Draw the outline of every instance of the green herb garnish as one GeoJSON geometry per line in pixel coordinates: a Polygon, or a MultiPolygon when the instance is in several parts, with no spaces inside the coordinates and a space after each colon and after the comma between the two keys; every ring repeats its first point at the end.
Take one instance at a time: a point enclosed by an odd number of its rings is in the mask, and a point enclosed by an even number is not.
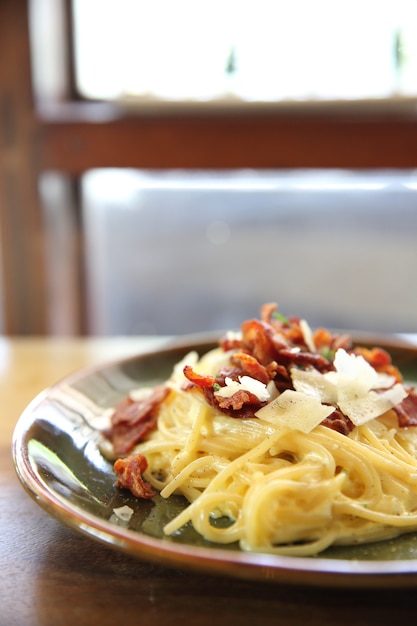
{"type": "Polygon", "coordinates": [[[321,352],[322,356],[328,360],[328,361],[332,361],[333,360],[335,355],[335,351],[328,347],[324,347],[322,351],[321,352]]]}
{"type": "Polygon", "coordinates": [[[284,315],[277,311],[276,310],[273,314],[273,317],[278,320],[285,326],[291,326],[291,324],[290,322],[284,315]]]}

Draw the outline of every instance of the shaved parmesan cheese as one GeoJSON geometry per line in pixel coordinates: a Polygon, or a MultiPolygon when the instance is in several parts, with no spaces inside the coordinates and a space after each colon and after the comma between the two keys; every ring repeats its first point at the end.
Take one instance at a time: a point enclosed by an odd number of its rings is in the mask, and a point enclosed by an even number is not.
{"type": "Polygon", "coordinates": [[[126,505],[125,506],[114,508],[113,511],[117,518],[124,522],[129,522],[134,512],[134,510],[130,507],[126,505]]]}
{"type": "Polygon", "coordinates": [[[408,395],[408,393],[402,384],[398,383],[392,387],[381,394],[379,394],[379,397],[389,400],[392,406],[396,406],[396,405],[401,403],[408,395]]]}
{"type": "Polygon", "coordinates": [[[310,432],[327,417],[334,411],[334,407],[322,405],[319,399],[312,396],[293,390],[286,390],[274,400],[255,413],[256,417],[285,428],[299,430],[306,433],[310,432]]]}
{"type": "Polygon", "coordinates": [[[269,400],[271,401],[275,399],[279,394],[280,393],[277,388],[274,381],[272,380],[271,380],[266,387],[269,394],[269,400]]]}
{"type": "Polygon", "coordinates": [[[336,372],[329,372],[324,375],[327,380],[337,385],[338,389],[343,388],[346,392],[350,392],[354,395],[363,395],[373,388],[377,381],[378,377],[376,370],[361,356],[347,353],[344,349],[338,349],[335,354],[334,363],[336,372]]]}
{"type": "Polygon", "coordinates": [[[403,386],[398,384],[379,394],[372,390],[378,388],[385,388],[391,383],[395,382],[392,377],[380,374],[361,356],[350,354],[341,349],[336,352],[334,361],[336,372],[329,372],[323,376],[337,385],[337,404],[341,411],[350,418],[357,427],[381,415],[400,402],[408,395],[403,386]]]}
{"type": "Polygon", "coordinates": [[[301,321],[300,319],[300,328],[306,345],[310,351],[310,352],[315,353],[316,351],[316,347],[314,343],[313,334],[311,329],[309,325],[306,320],[302,319],[301,321]]]}
{"type": "Polygon", "coordinates": [[[270,398],[270,394],[265,384],[249,376],[239,376],[239,380],[235,381],[228,377],[225,378],[225,387],[221,387],[215,394],[216,396],[226,398],[233,396],[237,392],[242,390],[247,391],[258,397],[259,401],[268,401],[270,398]]]}
{"type": "Polygon", "coordinates": [[[291,369],[291,375],[294,388],[299,392],[315,398],[325,404],[331,404],[340,409],[357,427],[381,415],[402,401],[408,395],[402,384],[394,385],[395,381],[394,377],[384,374],[380,374],[361,356],[347,353],[344,349],[339,349],[336,353],[334,361],[335,371],[322,374],[315,369],[301,370],[295,367],[291,369]],[[381,393],[375,393],[374,389],[386,390],[381,393]]]}
{"type": "Polygon", "coordinates": [[[386,389],[393,386],[396,381],[395,377],[387,374],[377,372],[377,379],[375,383],[372,388],[375,389],[386,389]]]}
{"type": "Polygon", "coordinates": [[[394,406],[399,403],[408,395],[403,386],[397,383],[393,388],[389,389],[381,394],[371,391],[365,395],[360,397],[349,397],[338,400],[338,405],[344,414],[348,416],[355,426],[360,426],[390,410],[394,406]]]}
{"type": "Polygon", "coordinates": [[[315,369],[303,370],[293,367],[291,370],[291,377],[295,390],[317,398],[323,403],[330,404],[337,404],[337,389],[336,385],[324,377],[320,372],[315,369]]]}

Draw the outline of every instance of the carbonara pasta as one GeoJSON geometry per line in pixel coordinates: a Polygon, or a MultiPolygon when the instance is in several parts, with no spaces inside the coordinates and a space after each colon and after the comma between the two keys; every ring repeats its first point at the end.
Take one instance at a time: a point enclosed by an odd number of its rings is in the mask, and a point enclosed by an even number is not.
{"type": "Polygon", "coordinates": [[[216,348],[201,357],[192,351],[176,366],[170,380],[156,389],[144,389],[124,400],[114,412],[112,426],[106,433],[114,454],[118,486],[130,489],[137,497],[152,498],[158,491],[163,498],[181,493],[190,504],[163,529],[168,536],[176,533],[189,523],[207,540],[219,544],[238,542],[242,550],[291,555],[315,555],[334,544],[350,544],[378,541],[417,529],[417,394],[405,385],[385,350],[353,347],[348,337],[335,336],[323,329],[313,332],[304,320],[279,316],[274,305],[264,305],[260,319],[244,322],[240,333],[226,335],[216,348]]]}

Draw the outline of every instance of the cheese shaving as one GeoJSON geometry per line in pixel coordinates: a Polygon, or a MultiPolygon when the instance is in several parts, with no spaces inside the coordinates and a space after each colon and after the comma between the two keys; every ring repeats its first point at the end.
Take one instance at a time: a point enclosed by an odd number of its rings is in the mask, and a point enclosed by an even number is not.
{"type": "Polygon", "coordinates": [[[326,379],[334,383],[340,390],[342,388],[354,395],[363,395],[373,388],[378,376],[376,370],[361,356],[347,353],[344,349],[337,349],[334,360],[335,372],[329,372],[324,375],[326,379]]]}
{"type": "Polygon", "coordinates": [[[335,384],[323,376],[317,369],[302,370],[295,367],[291,369],[291,377],[295,390],[308,395],[315,397],[323,403],[330,404],[336,404],[337,400],[337,389],[335,384]]]}
{"type": "Polygon", "coordinates": [[[286,390],[274,400],[262,408],[255,414],[258,418],[282,427],[298,430],[306,433],[310,432],[320,423],[334,411],[334,407],[321,404],[320,400],[310,395],[300,392],[292,390],[286,390]]]}
{"type": "Polygon", "coordinates": [[[310,352],[314,353],[317,351],[315,345],[312,331],[309,325],[306,320],[302,319],[300,321],[300,328],[303,335],[304,340],[310,352]]]}
{"type": "Polygon", "coordinates": [[[220,388],[215,394],[216,396],[226,398],[233,396],[237,392],[242,390],[250,392],[258,398],[261,402],[270,400],[270,394],[265,384],[249,376],[239,376],[239,380],[235,381],[228,377],[225,378],[225,387],[220,388]]]}
{"type": "Polygon", "coordinates": [[[134,510],[130,507],[126,505],[112,509],[117,518],[124,522],[129,522],[134,512],[134,510]]]}
{"type": "Polygon", "coordinates": [[[336,353],[334,361],[335,371],[329,372],[323,375],[315,369],[307,370],[300,370],[294,367],[291,371],[291,375],[294,387],[298,392],[306,394],[326,404],[331,404],[341,410],[356,426],[364,424],[381,415],[402,401],[408,395],[402,384],[394,385],[395,381],[394,377],[379,373],[361,356],[350,354],[340,348],[336,353]],[[381,393],[377,393],[373,389],[386,389],[381,393]]]}
{"type": "Polygon", "coordinates": [[[379,394],[374,391],[370,391],[366,395],[359,397],[348,397],[345,399],[341,398],[338,402],[338,406],[343,413],[348,416],[355,426],[360,426],[383,414],[402,401],[408,395],[404,388],[401,384],[397,384],[391,389],[379,394]]]}

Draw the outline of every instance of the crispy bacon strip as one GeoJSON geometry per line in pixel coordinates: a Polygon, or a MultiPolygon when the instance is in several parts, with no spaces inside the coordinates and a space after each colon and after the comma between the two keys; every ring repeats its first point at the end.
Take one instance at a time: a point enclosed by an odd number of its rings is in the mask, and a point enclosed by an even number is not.
{"type": "Polygon", "coordinates": [[[250,404],[255,406],[255,412],[261,405],[259,399],[253,394],[245,390],[239,390],[230,397],[222,398],[217,399],[219,409],[227,409],[231,408],[235,411],[239,411],[245,405],[250,404]]]}
{"type": "Polygon", "coordinates": [[[305,339],[300,324],[300,317],[293,317],[286,319],[280,319],[280,317],[275,315],[278,308],[276,303],[267,303],[262,306],[260,315],[262,320],[272,326],[275,331],[281,336],[281,341],[292,343],[294,345],[305,345],[305,339]]]}
{"type": "Polygon", "coordinates": [[[331,332],[324,328],[318,328],[313,334],[313,338],[314,344],[318,350],[324,348],[330,347],[332,339],[331,332]]]}
{"type": "Polygon", "coordinates": [[[327,418],[321,422],[322,425],[327,427],[340,433],[340,434],[347,435],[354,429],[354,425],[350,419],[339,410],[335,409],[327,418]]]}
{"type": "Polygon", "coordinates": [[[415,391],[411,390],[408,396],[398,405],[393,409],[396,413],[398,418],[398,422],[400,427],[417,426],[417,395],[415,391]]]}
{"type": "Polygon", "coordinates": [[[271,370],[273,371],[269,363],[268,368],[260,363],[254,356],[244,353],[234,353],[231,360],[238,363],[242,369],[242,374],[249,376],[258,380],[264,384],[268,384],[273,376],[271,376],[271,370]]]}
{"type": "Polygon", "coordinates": [[[214,389],[204,389],[204,395],[207,402],[221,412],[230,417],[238,419],[242,419],[253,418],[256,411],[266,404],[266,402],[260,402],[258,398],[252,394],[243,390],[237,392],[229,398],[218,398],[214,393],[214,389]]]}
{"type": "Polygon", "coordinates": [[[159,406],[167,396],[169,392],[168,388],[164,386],[159,386],[154,389],[149,396],[141,400],[137,401],[132,400],[129,396],[120,401],[116,407],[111,419],[111,427],[104,432],[104,435],[112,442],[114,451],[116,455],[120,456],[124,455],[132,450],[135,444],[142,440],[146,435],[156,427],[157,415],[159,406]]]}
{"type": "Polygon", "coordinates": [[[242,351],[247,352],[256,358],[262,365],[266,365],[272,361],[276,360],[277,351],[281,348],[289,346],[283,335],[277,333],[273,326],[267,322],[254,319],[243,323],[241,327],[242,331],[242,351]]]}
{"type": "Polygon", "coordinates": [[[321,355],[317,353],[306,352],[301,350],[297,352],[290,349],[284,349],[280,351],[279,355],[283,363],[305,366],[312,366],[319,371],[329,369],[329,361],[321,355]]]}
{"type": "Polygon", "coordinates": [[[228,376],[235,380],[246,371],[239,368],[226,371],[221,371],[217,377],[206,375],[201,375],[194,371],[191,366],[185,366],[183,371],[187,379],[192,383],[187,389],[189,392],[197,387],[203,394],[208,404],[214,407],[220,411],[232,417],[243,419],[249,417],[253,417],[255,412],[265,404],[265,402],[261,402],[256,395],[244,390],[239,390],[229,398],[222,398],[215,395],[215,385],[219,384],[223,387],[225,377],[228,376]]]}
{"type": "Polygon", "coordinates": [[[278,307],[277,303],[266,303],[261,306],[260,313],[261,320],[268,323],[271,323],[272,318],[278,307]]]}
{"type": "Polygon", "coordinates": [[[202,389],[212,388],[216,381],[216,377],[209,375],[202,375],[198,373],[190,366],[186,365],[184,368],[183,372],[186,378],[191,382],[202,389]]]}
{"type": "Polygon", "coordinates": [[[125,458],[118,459],[114,464],[114,469],[117,475],[117,479],[115,483],[116,487],[128,489],[135,497],[145,499],[150,499],[156,495],[156,493],[151,485],[143,479],[143,474],[148,466],[147,460],[143,454],[138,453],[125,458]]]}

